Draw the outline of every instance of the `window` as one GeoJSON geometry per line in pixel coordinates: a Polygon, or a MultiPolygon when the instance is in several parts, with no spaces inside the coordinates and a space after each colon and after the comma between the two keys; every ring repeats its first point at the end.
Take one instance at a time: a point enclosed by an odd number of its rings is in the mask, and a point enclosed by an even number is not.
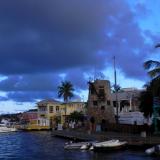
{"type": "Polygon", "coordinates": [[[111,105],[111,103],[108,99],[107,101],[107,105],[111,105]]]}
{"type": "Polygon", "coordinates": [[[99,90],[98,93],[99,91],[99,96],[100,100],[104,101],[105,97],[105,93],[104,86],[99,86],[99,90]]]}
{"type": "Polygon", "coordinates": [[[105,110],[105,106],[101,106],[101,110],[105,110]]]}
{"type": "Polygon", "coordinates": [[[102,88],[99,89],[99,94],[103,94],[102,95],[104,94],[104,89],[102,88]]]}
{"type": "Polygon", "coordinates": [[[47,106],[39,106],[39,111],[41,112],[45,112],[47,108],[47,106]]]}
{"type": "Polygon", "coordinates": [[[52,113],[53,113],[53,106],[49,106],[49,112],[52,113]]]}
{"type": "Polygon", "coordinates": [[[93,101],[93,105],[96,106],[98,105],[98,102],[97,101],[93,101]]]}
{"type": "Polygon", "coordinates": [[[116,101],[113,101],[113,106],[116,107],[116,101]]]}
{"type": "Polygon", "coordinates": [[[56,112],[60,111],[59,110],[59,106],[56,106],[56,112]]]}

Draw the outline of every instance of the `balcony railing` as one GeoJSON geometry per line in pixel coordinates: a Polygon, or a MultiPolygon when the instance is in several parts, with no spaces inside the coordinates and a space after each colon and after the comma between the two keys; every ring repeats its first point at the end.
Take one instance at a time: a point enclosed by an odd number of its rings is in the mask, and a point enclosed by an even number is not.
{"type": "Polygon", "coordinates": [[[45,111],[38,110],[38,114],[48,114],[48,111],[47,110],[45,111]]]}

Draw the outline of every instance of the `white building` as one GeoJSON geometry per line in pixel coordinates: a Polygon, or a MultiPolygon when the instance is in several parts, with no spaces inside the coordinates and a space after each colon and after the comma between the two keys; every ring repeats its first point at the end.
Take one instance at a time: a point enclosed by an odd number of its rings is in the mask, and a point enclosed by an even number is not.
{"type": "MultiPolygon", "coordinates": [[[[140,102],[139,100],[140,94],[143,90],[138,89],[134,88],[124,88],[119,91],[118,91],[117,95],[118,107],[119,123],[122,124],[129,124],[134,125],[134,124],[138,125],[142,125],[144,124],[146,119],[145,118],[143,115],[143,113],[139,111],[139,106],[140,102]]],[[[114,93],[112,93],[112,98],[114,107],[115,115],[116,113],[116,94],[114,93]]]]}
{"type": "MultiPolygon", "coordinates": [[[[130,112],[139,111],[139,97],[142,90],[141,90],[134,88],[124,88],[117,92],[117,94],[118,108],[118,112],[121,113],[130,112]]],[[[116,93],[112,93],[113,107],[114,105],[115,114],[116,112],[116,93]]]]}

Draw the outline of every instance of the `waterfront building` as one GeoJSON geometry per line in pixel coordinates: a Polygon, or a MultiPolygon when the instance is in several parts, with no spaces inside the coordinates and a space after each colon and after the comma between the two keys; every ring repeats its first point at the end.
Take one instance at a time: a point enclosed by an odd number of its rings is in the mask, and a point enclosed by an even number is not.
{"type": "Polygon", "coordinates": [[[119,123],[121,124],[136,125],[144,125],[146,119],[143,114],[143,113],[139,111],[135,111],[133,112],[123,112],[119,113],[119,123]]]}
{"type": "MultiPolygon", "coordinates": [[[[117,101],[118,107],[119,123],[122,124],[126,124],[135,125],[133,124],[140,125],[144,125],[145,121],[145,117],[144,117],[142,112],[140,112],[139,108],[140,102],[140,98],[139,100],[140,95],[143,90],[142,89],[132,88],[123,88],[117,92],[117,101]]],[[[112,97],[114,109],[115,115],[116,113],[116,93],[111,93],[112,97]]]]}
{"type": "Polygon", "coordinates": [[[65,105],[66,107],[66,115],[69,115],[75,111],[80,112],[82,112],[84,115],[86,112],[85,108],[86,104],[85,102],[75,101],[71,102],[65,103],[62,104],[65,109],[65,105]]]}
{"type": "Polygon", "coordinates": [[[53,99],[45,99],[47,100],[43,100],[37,103],[38,115],[38,125],[41,126],[45,126],[49,128],[51,128],[55,127],[56,123],[55,125],[55,121],[57,116],[62,116],[60,115],[61,111],[61,104],[60,102],[53,99]]]}
{"type": "Polygon", "coordinates": [[[50,100],[43,100],[37,103],[38,113],[38,125],[41,126],[48,126],[48,128],[54,128],[56,127],[58,123],[63,124],[65,123],[65,118],[66,120],[68,116],[75,111],[80,112],[86,113],[85,112],[85,103],[83,102],[74,102],[62,103],[53,99],[48,99],[50,100]]]}
{"type": "Polygon", "coordinates": [[[66,120],[68,118],[70,114],[76,111],[77,112],[82,112],[85,116],[86,112],[86,103],[84,102],[76,101],[72,101],[74,102],[63,103],[62,105],[64,109],[63,108],[64,112],[62,114],[62,118],[63,116],[62,120],[63,120],[62,122],[63,124],[66,116],[66,120]],[[66,109],[66,114],[65,112],[66,109]]]}
{"type": "MultiPolygon", "coordinates": [[[[135,112],[139,111],[139,106],[140,102],[139,99],[140,93],[143,91],[135,88],[122,88],[121,90],[117,92],[117,96],[118,112],[121,113],[131,112],[135,112]]],[[[116,93],[113,93],[111,94],[114,108],[114,112],[116,113],[116,93]]]]}
{"type": "Polygon", "coordinates": [[[37,129],[38,125],[38,116],[37,109],[32,109],[23,113],[22,114],[20,120],[21,129],[25,129],[28,130],[33,129],[37,129]]]}
{"type": "MultiPolygon", "coordinates": [[[[92,82],[90,81],[88,82],[89,86],[88,105],[87,103],[88,114],[91,123],[101,124],[110,123],[115,123],[115,118],[113,106],[112,101],[110,82],[107,80],[100,80],[98,79],[92,82]]],[[[95,129],[93,128],[92,128],[93,130],[95,129]]]]}

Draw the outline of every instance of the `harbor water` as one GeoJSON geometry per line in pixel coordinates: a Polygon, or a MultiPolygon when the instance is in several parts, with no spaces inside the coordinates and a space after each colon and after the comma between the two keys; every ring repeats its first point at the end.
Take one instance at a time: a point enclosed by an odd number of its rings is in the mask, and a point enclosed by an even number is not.
{"type": "Polygon", "coordinates": [[[27,160],[76,160],[157,160],[160,158],[146,156],[143,149],[141,150],[136,151],[130,150],[121,151],[109,153],[95,153],[92,151],[69,150],[65,150],[63,147],[66,141],[66,140],[54,137],[51,132],[43,131],[44,132],[39,131],[41,132],[20,132],[4,133],[0,133],[0,160],[4,159],[27,160]]]}

